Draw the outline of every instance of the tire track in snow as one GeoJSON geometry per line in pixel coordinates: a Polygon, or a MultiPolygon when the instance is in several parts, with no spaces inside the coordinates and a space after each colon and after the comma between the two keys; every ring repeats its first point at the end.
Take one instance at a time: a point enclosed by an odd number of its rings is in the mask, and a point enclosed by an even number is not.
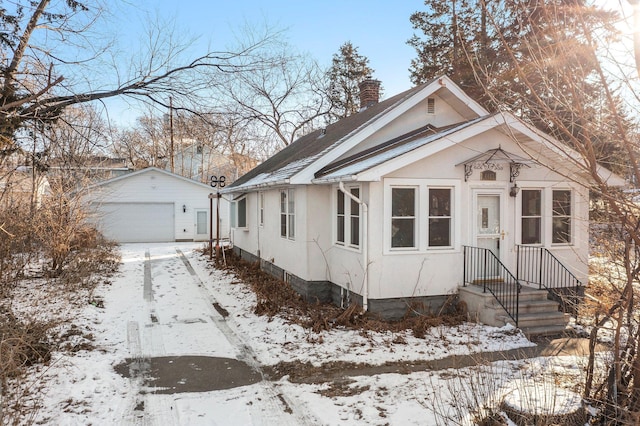
{"type": "MultiPolygon", "coordinates": [[[[148,360],[152,357],[165,355],[165,349],[162,337],[162,332],[157,323],[156,304],[154,297],[152,273],[153,261],[150,250],[148,248],[145,252],[144,269],[144,276],[143,295],[145,316],[148,322],[144,324],[141,343],[139,329],[137,332],[138,336],[137,338],[139,347],[141,361],[148,360]]],[[[177,411],[173,399],[162,395],[157,395],[152,392],[144,395],[142,401],[143,418],[141,424],[147,426],[161,426],[180,425],[177,411]]],[[[135,326],[139,328],[137,321],[135,326]]]]}
{"type": "Polygon", "coordinates": [[[177,253],[192,277],[200,292],[207,301],[212,314],[210,318],[227,339],[239,352],[238,359],[244,362],[260,374],[263,379],[260,385],[263,389],[266,399],[262,401],[265,405],[262,411],[255,413],[251,412],[254,425],[266,425],[277,424],[282,426],[288,424],[297,426],[314,425],[321,423],[300,406],[278,390],[276,384],[267,378],[253,350],[229,325],[231,321],[222,316],[217,307],[221,306],[215,298],[207,289],[188,259],[180,249],[176,248],[177,253]]]}

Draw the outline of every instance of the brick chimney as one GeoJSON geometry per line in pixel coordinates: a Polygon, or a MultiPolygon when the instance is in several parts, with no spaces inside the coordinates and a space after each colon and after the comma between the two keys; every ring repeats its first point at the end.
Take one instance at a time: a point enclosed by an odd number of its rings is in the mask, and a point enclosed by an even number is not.
{"type": "Polygon", "coordinates": [[[381,82],[370,77],[368,77],[359,84],[360,109],[363,110],[379,102],[379,95],[381,82]]]}

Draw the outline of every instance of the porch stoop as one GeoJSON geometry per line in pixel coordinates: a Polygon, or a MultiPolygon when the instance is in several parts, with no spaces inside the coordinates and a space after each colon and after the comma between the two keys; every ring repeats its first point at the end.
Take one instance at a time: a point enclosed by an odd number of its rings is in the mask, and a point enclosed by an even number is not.
{"type": "MultiPolygon", "coordinates": [[[[518,326],[527,336],[536,335],[552,335],[562,333],[565,329],[571,315],[559,312],[559,302],[547,299],[548,291],[523,286],[519,296],[519,305],[518,326]]],[[[470,319],[474,319],[482,323],[493,326],[501,327],[509,323],[515,325],[513,321],[491,293],[483,291],[482,285],[468,285],[459,289],[459,298],[466,303],[470,319]]]]}

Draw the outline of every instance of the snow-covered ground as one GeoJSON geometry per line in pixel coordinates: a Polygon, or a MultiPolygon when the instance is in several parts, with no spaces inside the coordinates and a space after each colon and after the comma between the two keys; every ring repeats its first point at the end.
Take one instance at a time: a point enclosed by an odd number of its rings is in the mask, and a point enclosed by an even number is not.
{"type": "MultiPolygon", "coordinates": [[[[161,394],[145,386],[141,378],[126,378],[115,372],[114,367],[130,358],[147,358],[177,355],[194,355],[239,359],[256,368],[294,361],[308,362],[318,366],[333,360],[381,365],[388,362],[436,360],[450,356],[527,347],[533,344],[512,329],[498,329],[469,323],[458,327],[435,327],[423,339],[415,338],[410,331],[403,333],[384,333],[337,330],[316,334],[278,318],[259,317],[254,314],[255,296],[247,286],[225,272],[211,269],[197,250],[202,245],[190,243],[167,244],[132,244],[121,246],[122,265],[118,274],[98,288],[94,296],[105,304],[103,308],[88,304],[77,322],[94,335],[95,350],[78,352],[73,355],[55,354],[50,365],[33,370],[34,387],[41,388],[37,396],[42,407],[32,420],[37,424],[76,425],[298,425],[302,424],[347,425],[425,425],[450,424],[443,417],[456,417],[449,405],[453,400],[462,407],[469,388],[478,387],[475,393],[488,399],[497,398],[519,381],[530,381],[540,373],[562,378],[558,382],[571,383],[581,374],[581,363],[574,357],[538,358],[520,361],[501,361],[485,367],[416,372],[409,374],[377,374],[352,377],[342,383],[295,384],[286,376],[276,381],[265,380],[249,385],[216,391],[161,394]],[[230,316],[223,318],[215,308],[214,303],[227,310],[230,316]]],[[[47,309],[42,303],[37,309],[47,309]]]]}

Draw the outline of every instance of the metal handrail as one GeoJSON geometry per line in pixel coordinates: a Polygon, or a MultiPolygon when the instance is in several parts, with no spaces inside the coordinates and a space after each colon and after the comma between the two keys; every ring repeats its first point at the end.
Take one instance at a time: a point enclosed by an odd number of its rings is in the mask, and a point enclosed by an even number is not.
{"type": "Polygon", "coordinates": [[[545,289],[551,296],[562,304],[563,311],[575,311],[578,300],[583,292],[583,284],[569,269],[546,248],[538,246],[516,245],[517,258],[516,267],[516,275],[519,280],[526,283],[537,285],[539,289],[545,289]]]}
{"type": "Polygon", "coordinates": [[[463,253],[464,257],[463,266],[463,285],[471,284],[476,285],[482,285],[484,293],[490,292],[515,323],[518,327],[519,307],[519,297],[521,285],[518,279],[508,270],[491,250],[483,248],[467,246],[463,246],[463,253]]]}

